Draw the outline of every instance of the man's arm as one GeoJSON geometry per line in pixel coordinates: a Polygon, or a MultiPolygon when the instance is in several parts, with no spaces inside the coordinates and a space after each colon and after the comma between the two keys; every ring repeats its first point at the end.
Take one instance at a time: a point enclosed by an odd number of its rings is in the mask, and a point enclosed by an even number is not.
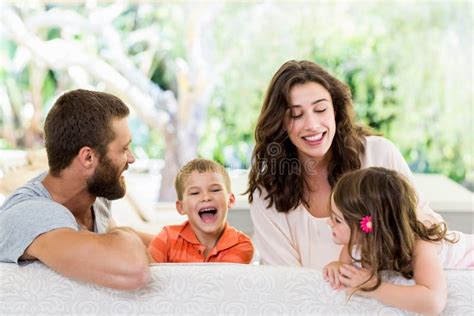
{"type": "MultiPolygon", "coordinates": [[[[132,229],[135,234],[140,238],[145,246],[146,247],[148,247],[151,241],[154,237],[154,235],[152,234],[147,233],[135,230],[136,229],[130,228],[131,229],[132,229]]],[[[118,226],[117,225],[114,219],[112,218],[109,219],[108,229],[109,231],[114,228],[118,226]]]]}
{"type": "Polygon", "coordinates": [[[146,247],[148,247],[150,243],[154,236],[154,235],[147,233],[139,231],[138,231],[134,229],[134,231],[141,240],[145,246],[146,247]]]}
{"type": "Polygon", "coordinates": [[[24,252],[27,258],[36,258],[57,272],[67,277],[78,280],[93,283],[112,288],[129,290],[139,288],[149,282],[150,276],[146,248],[140,238],[133,232],[126,228],[115,228],[105,234],[99,234],[83,231],[78,232],[68,228],[60,228],[45,233],[37,237],[24,252]]]}

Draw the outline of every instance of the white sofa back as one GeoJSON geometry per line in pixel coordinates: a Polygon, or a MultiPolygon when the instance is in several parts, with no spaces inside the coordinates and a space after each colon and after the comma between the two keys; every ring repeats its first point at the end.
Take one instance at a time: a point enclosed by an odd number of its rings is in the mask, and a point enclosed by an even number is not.
{"type": "MultiPolygon", "coordinates": [[[[73,281],[59,275],[40,263],[34,263],[21,267],[14,264],[0,263],[0,315],[10,314],[49,315],[159,315],[169,314],[176,315],[312,315],[362,314],[397,315],[406,313],[400,310],[380,304],[376,301],[355,296],[347,303],[343,292],[334,291],[322,279],[321,272],[309,269],[231,264],[161,264],[152,266],[152,281],[144,288],[133,291],[118,291],[80,282],[73,281]]],[[[474,270],[447,270],[449,298],[447,306],[443,313],[447,315],[474,315],[474,270]]]]}

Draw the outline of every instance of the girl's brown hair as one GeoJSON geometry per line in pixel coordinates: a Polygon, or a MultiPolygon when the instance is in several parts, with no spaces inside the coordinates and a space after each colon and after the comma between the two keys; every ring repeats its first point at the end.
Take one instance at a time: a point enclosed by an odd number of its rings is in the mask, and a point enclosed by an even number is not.
{"type": "Polygon", "coordinates": [[[320,84],[330,93],[334,108],[336,125],[336,132],[331,146],[332,158],[328,168],[328,180],[331,188],[340,176],[348,171],[361,168],[360,156],[365,150],[364,136],[371,134],[368,130],[355,124],[350,90],[347,85],[341,82],[318,65],[309,61],[292,61],[284,63],[273,77],[269,85],[258,120],[255,132],[256,144],[253,153],[247,193],[249,193],[249,202],[253,203],[253,194],[257,188],[261,195],[263,187],[268,194],[264,198],[269,201],[268,208],[274,204],[278,212],[287,212],[295,208],[301,203],[308,206],[304,193],[307,188],[303,167],[298,157],[296,148],[290,140],[285,127],[285,119],[290,116],[290,90],[296,85],[312,82],[320,84]]]}
{"type": "Polygon", "coordinates": [[[445,223],[433,224],[428,227],[417,219],[416,215],[417,203],[416,193],[408,181],[400,174],[395,171],[380,167],[372,167],[347,173],[340,178],[333,189],[333,201],[342,214],[351,231],[348,249],[352,257],[352,248],[357,247],[360,252],[360,258],[352,258],[355,262],[359,262],[362,267],[369,269],[372,273],[371,278],[375,276],[377,281],[373,287],[364,288],[362,283],[358,289],[366,291],[373,291],[381,285],[381,270],[397,271],[410,280],[413,276],[413,269],[412,265],[414,246],[417,239],[433,242],[438,242],[444,239],[454,243],[446,237],[447,228],[445,223]],[[363,232],[359,224],[364,216],[372,216],[372,231],[368,233],[363,232]]]}

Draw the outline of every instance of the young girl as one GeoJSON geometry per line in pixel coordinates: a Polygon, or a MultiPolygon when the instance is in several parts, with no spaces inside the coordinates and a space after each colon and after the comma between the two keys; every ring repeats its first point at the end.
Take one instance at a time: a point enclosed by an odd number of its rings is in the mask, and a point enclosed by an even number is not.
{"type": "Polygon", "coordinates": [[[420,313],[440,313],[445,307],[447,296],[447,287],[443,268],[458,267],[474,267],[474,247],[468,239],[472,239],[472,235],[467,235],[457,232],[448,233],[444,223],[427,226],[416,218],[416,192],[402,175],[394,171],[379,167],[373,167],[350,172],[341,177],[335,186],[331,198],[331,216],[328,222],[331,227],[334,243],[343,245],[339,261],[329,263],[323,270],[323,277],[335,288],[347,288],[350,292],[373,298],[385,304],[420,313]],[[415,286],[398,285],[382,282],[381,274],[383,270],[395,271],[409,279],[414,278],[415,286]]]}

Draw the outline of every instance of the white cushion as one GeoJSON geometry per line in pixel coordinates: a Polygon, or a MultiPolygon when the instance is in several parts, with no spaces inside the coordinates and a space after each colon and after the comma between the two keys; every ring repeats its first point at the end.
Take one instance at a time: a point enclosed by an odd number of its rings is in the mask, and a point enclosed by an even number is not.
{"type": "MultiPolygon", "coordinates": [[[[398,315],[406,312],[383,305],[373,300],[355,296],[346,304],[346,295],[342,292],[333,290],[322,279],[321,273],[311,269],[231,264],[163,264],[151,266],[152,282],[143,288],[135,291],[121,291],[70,280],[59,275],[40,263],[36,262],[22,267],[14,264],[0,263],[0,314],[62,314],[91,314],[98,315],[133,314],[254,315],[283,314],[287,315],[382,314],[398,315]]],[[[447,270],[449,296],[447,306],[442,314],[473,315],[474,270],[447,270]]],[[[408,280],[398,282],[409,283],[408,280]]]]}

